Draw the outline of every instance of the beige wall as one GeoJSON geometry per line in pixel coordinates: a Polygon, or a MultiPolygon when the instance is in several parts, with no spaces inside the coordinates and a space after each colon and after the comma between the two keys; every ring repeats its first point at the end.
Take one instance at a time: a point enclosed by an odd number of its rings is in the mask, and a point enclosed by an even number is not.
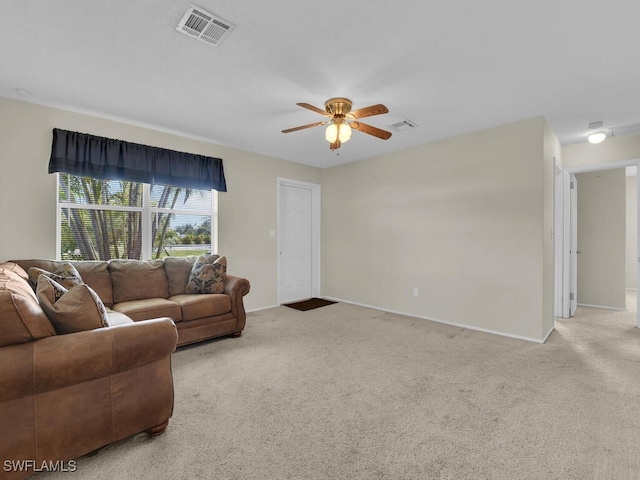
{"type": "Polygon", "coordinates": [[[636,289],[637,287],[637,230],[637,176],[630,176],[626,178],[626,279],[625,286],[629,289],[636,289]]]}
{"type": "Polygon", "coordinates": [[[552,327],[552,275],[551,212],[553,157],[560,153],[557,140],[541,117],[441,141],[388,155],[323,170],[129,124],[68,111],[0,98],[0,219],[0,259],[55,256],[55,176],[47,174],[52,128],[56,127],[223,158],[229,192],[219,196],[219,251],[229,257],[230,272],[250,278],[252,291],[246,300],[248,310],[277,304],[277,240],[269,237],[269,230],[276,229],[277,176],[322,184],[323,295],[533,340],[542,340],[552,327]],[[413,288],[419,288],[419,297],[412,297],[413,288]]]}
{"type": "Polygon", "coordinates": [[[276,238],[269,238],[269,231],[277,228],[277,176],[320,184],[323,175],[319,169],[142,127],[68,111],[0,98],[0,260],[34,257],[41,258],[54,258],[56,253],[56,185],[55,176],[47,173],[52,137],[52,128],[56,127],[172,149],[222,158],[229,192],[219,194],[219,251],[228,257],[230,273],[243,276],[251,281],[252,289],[245,302],[248,310],[272,306],[277,303],[276,284],[277,249],[276,238]]]}
{"type": "Polygon", "coordinates": [[[385,309],[539,341],[543,339],[553,321],[553,247],[551,243],[552,207],[552,156],[560,149],[541,117],[491,129],[476,132],[386,155],[323,170],[323,293],[328,296],[385,309]],[[419,297],[412,297],[413,288],[419,288],[419,297]]]}
{"type": "Polygon", "coordinates": [[[592,172],[576,174],[577,184],[577,236],[579,252],[577,266],[578,275],[577,282],[577,304],[617,308],[625,308],[626,232],[626,181],[624,168],[592,172]]]}

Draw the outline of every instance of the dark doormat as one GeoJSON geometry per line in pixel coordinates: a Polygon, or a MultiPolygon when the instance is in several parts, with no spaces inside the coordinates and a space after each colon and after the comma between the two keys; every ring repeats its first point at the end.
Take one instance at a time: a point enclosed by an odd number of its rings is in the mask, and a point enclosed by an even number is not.
{"type": "Polygon", "coordinates": [[[302,301],[285,304],[282,305],[301,311],[305,311],[337,303],[337,302],[314,297],[310,299],[302,301]]]}

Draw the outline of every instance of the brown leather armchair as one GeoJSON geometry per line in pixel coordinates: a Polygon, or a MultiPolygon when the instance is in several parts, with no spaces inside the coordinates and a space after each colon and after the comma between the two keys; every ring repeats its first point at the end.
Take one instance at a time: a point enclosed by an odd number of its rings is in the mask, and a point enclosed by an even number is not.
{"type": "Polygon", "coordinates": [[[163,433],[173,410],[173,386],[170,357],[176,346],[177,336],[173,322],[168,317],[71,334],[46,337],[35,341],[0,348],[0,458],[3,478],[23,478],[30,473],[11,471],[12,461],[33,460],[36,467],[46,461],[69,460],[92,451],[102,446],[143,431],[153,435],[163,433]]]}
{"type": "Polygon", "coordinates": [[[174,322],[167,317],[127,323],[57,336],[26,281],[26,273],[14,263],[0,264],[0,478],[15,479],[25,478],[45,464],[51,466],[70,460],[110,443],[144,431],[151,435],[158,435],[165,430],[173,409],[173,382],[171,368],[171,354],[176,349],[177,333],[174,322]]]}

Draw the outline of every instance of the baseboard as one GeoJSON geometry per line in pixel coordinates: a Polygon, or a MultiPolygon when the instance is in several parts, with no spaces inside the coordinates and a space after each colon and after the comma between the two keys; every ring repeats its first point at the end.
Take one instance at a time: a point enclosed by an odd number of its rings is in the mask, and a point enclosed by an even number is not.
{"type": "Polygon", "coordinates": [[[280,305],[271,305],[273,306],[262,307],[254,309],[248,310],[246,310],[246,313],[251,313],[269,309],[278,307],[280,305]]]}
{"type": "Polygon", "coordinates": [[[438,323],[485,333],[488,333],[505,337],[541,344],[545,343],[545,342],[554,329],[553,326],[551,329],[543,339],[537,339],[488,329],[484,329],[476,326],[458,323],[440,319],[387,309],[375,306],[327,296],[323,296],[323,298],[339,302],[363,307],[390,313],[412,317],[435,322],[438,323]]]}
{"type": "Polygon", "coordinates": [[[598,305],[586,304],[578,303],[577,306],[593,308],[605,309],[610,310],[614,310],[625,311],[628,309],[624,308],[598,305]]]}
{"type": "Polygon", "coordinates": [[[542,341],[537,343],[542,343],[542,344],[546,343],[546,342],[551,334],[552,334],[555,329],[555,327],[551,327],[550,329],[542,341]]]}

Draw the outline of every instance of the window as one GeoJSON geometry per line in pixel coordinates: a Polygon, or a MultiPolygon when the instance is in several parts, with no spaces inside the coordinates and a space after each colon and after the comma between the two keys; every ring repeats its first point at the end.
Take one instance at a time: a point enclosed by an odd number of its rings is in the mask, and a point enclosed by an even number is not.
{"type": "Polygon", "coordinates": [[[177,256],[198,255],[217,251],[217,192],[213,190],[201,190],[162,185],[113,180],[103,180],[58,173],[58,258],[70,260],[106,260],[114,258],[147,259],[177,256]]]}

